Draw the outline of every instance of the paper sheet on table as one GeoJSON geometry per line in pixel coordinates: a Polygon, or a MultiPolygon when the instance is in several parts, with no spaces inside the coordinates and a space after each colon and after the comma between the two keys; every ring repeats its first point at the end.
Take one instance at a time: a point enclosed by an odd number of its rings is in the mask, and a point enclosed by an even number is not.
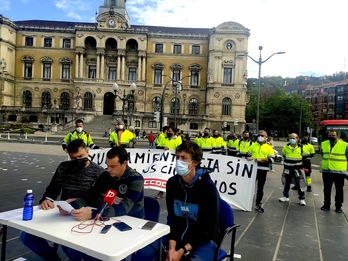
{"type": "Polygon", "coordinates": [[[58,204],[61,208],[69,213],[73,210],[75,209],[67,202],[65,201],[56,201],[54,202],[58,207],[58,204]]]}

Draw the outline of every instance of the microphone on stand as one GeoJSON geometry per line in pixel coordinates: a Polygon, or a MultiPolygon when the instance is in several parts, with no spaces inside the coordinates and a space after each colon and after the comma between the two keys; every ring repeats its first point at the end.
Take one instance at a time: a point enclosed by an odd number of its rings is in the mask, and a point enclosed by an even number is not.
{"type": "Polygon", "coordinates": [[[114,203],[115,199],[116,199],[117,193],[115,190],[109,190],[105,193],[103,201],[104,202],[99,212],[96,216],[96,220],[97,219],[101,218],[106,208],[110,206],[114,203]]]}

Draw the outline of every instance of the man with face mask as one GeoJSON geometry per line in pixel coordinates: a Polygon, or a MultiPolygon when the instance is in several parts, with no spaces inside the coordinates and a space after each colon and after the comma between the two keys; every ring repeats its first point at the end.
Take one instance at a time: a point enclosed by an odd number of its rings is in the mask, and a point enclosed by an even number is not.
{"type": "Polygon", "coordinates": [[[87,146],[88,147],[92,149],[101,149],[103,148],[96,145],[95,145],[90,134],[89,133],[84,131],[83,127],[84,123],[82,119],[79,119],[75,121],[75,130],[68,133],[63,140],[62,145],[63,150],[68,153],[67,149],[68,143],[74,140],[79,139],[83,140],[84,142],[87,146]]]}
{"type": "Polygon", "coordinates": [[[250,139],[249,132],[246,130],[245,129],[242,133],[242,139],[238,142],[237,151],[237,156],[241,158],[247,158],[247,156],[249,149],[252,144],[252,142],[250,139]]]}
{"type": "Polygon", "coordinates": [[[342,140],[339,139],[337,131],[331,129],[328,134],[329,139],[321,143],[321,147],[320,152],[322,156],[322,176],[324,187],[324,204],[321,208],[321,210],[326,211],[330,211],[331,199],[331,191],[333,183],[335,184],[335,211],[338,213],[342,213],[342,207],[344,198],[344,194],[343,190],[345,178],[348,178],[347,170],[348,150],[348,144],[342,140]]]}
{"type": "Polygon", "coordinates": [[[164,150],[174,150],[182,143],[182,139],[176,136],[172,127],[168,127],[166,134],[166,138],[164,139],[163,144],[164,150]]]}
{"type": "Polygon", "coordinates": [[[111,148],[117,146],[125,148],[132,147],[135,143],[136,141],[136,137],[134,133],[129,130],[125,129],[125,125],[123,121],[119,120],[118,119],[118,123],[115,126],[115,130],[111,133],[109,139],[109,143],[111,148]]]}
{"type": "Polygon", "coordinates": [[[255,160],[257,163],[257,178],[256,176],[257,184],[256,203],[255,210],[261,213],[265,212],[262,206],[262,200],[264,193],[263,191],[266,180],[267,174],[269,170],[269,163],[274,161],[274,151],[272,147],[267,142],[267,132],[263,130],[259,130],[257,142],[252,143],[252,144],[249,148],[247,155],[247,160],[255,160]]]}
{"type": "Polygon", "coordinates": [[[226,152],[226,143],[222,137],[220,135],[218,131],[219,130],[213,130],[213,136],[214,142],[213,153],[216,154],[223,154],[223,151],[226,152]]]}
{"type": "MultiPolygon", "coordinates": [[[[68,144],[67,149],[70,159],[69,161],[62,162],[57,168],[53,176],[51,181],[41,199],[39,202],[39,207],[44,210],[48,210],[55,207],[54,200],[56,200],[60,194],[60,200],[65,200],[73,198],[83,197],[87,195],[87,192],[95,182],[97,178],[104,170],[102,167],[93,162],[88,159],[88,151],[83,140],[77,139],[72,141],[68,144]]],[[[20,241],[43,259],[50,261],[60,260],[55,248],[50,246],[46,240],[37,236],[32,235],[25,232],[21,232],[20,237],[20,241]]]]}
{"type": "Polygon", "coordinates": [[[229,139],[228,142],[228,146],[227,144],[228,150],[228,155],[231,156],[236,156],[237,154],[237,149],[239,141],[239,140],[236,133],[232,133],[232,139],[229,139]]]}
{"type": "Polygon", "coordinates": [[[167,181],[166,189],[167,193],[166,201],[168,214],[167,219],[167,223],[171,228],[168,237],[168,243],[167,260],[213,260],[216,245],[213,241],[218,237],[218,230],[219,205],[220,197],[215,185],[209,174],[214,170],[203,168],[199,166],[203,156],[203,151],[197,144],[191,141],[184,141],[181,145],[176,148],[176,174],[167,181]]]}
{"type": "Polygon", "coordinates": [[[280,202],[289,202],[289,192],[291,183],[294,181],[295,185],[298,189],[299,201],[300,206],[306,206],[304,190],[305,191],[307,187],[304,179],[305,177],[303,166],[302,158],[303,149],[301,144],[299,144],[299,139],[297,133],[291,133],[289,136],[289,143],[283,146],[282,151],[284,158],[284,168],[282,176],[282,180],[284,185],[283,193],[283,197],[279,198],[280,202]]]}
{"type": "Polygon", "coordinates": [[[203,137],[199,140],[199,143],[197,143],[202,149],[205,152],[212,152],[213,149],[215,145],[215,141],[214,140],[210,135],[210,130],[209,128],[205,128],[203,133],[203,137]]]}

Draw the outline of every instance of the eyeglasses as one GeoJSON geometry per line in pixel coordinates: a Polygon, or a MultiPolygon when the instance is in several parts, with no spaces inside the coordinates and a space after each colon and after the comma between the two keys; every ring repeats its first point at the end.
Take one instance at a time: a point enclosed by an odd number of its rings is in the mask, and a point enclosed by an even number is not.
{"type": "Polygon", "coordinates": [[[260,135],[257,136],[261,137],[265,137],[265,135],[258,134],[260,135]]]}

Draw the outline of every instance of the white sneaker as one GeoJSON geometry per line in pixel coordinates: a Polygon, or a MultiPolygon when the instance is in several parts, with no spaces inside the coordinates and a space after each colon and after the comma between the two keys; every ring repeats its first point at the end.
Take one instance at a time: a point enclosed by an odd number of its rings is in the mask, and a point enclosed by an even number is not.
{"type": "Polygon", "coordinates": [[[306,203],[304,199],[301,199],[299,204],[302,206],[306,206],[306,203]]]}
{"type": "Polygon", "coordinates": [[[282,202],[288,202],[289,200],[289,198],[287,197],[283,197],[279,198],[279,201],[282,202]]]}

